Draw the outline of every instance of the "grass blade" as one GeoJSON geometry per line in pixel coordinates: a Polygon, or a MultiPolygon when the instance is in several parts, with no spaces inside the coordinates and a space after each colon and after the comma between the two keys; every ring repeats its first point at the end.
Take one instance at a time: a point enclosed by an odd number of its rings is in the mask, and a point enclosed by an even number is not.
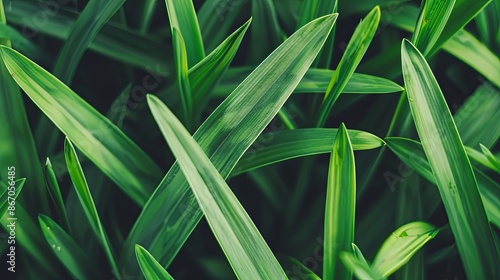
{"type": "Polygon", "coordinates": [[[481,144],[480,143],[480,147],[483,153],[486,158],[490,163],[494,170],[496,170],[499,174],[500,172],[500,162],[492,153],[488,148],[481,144]]]}
{"type": "Polygon", "coordinates": [[[191,87],[188,75],[188,61],[185,43],[183,38],[179,30],[174,27],[172,30],[172,36],[174,48],[174,59],[176,66],[176,75],[179,93],[180,93],[181,100],[184,116],[184,122],[189,128],[190,126],[188,122],[192,119],[193,103],[192,99],[191,87]]]}
{"type": "MultiPolygon", "coordinates": [[[[336,138],[338,134],[338,129],[316,128],[310,128],[308,129],[300,129],[279,131],[266,133],[260,136],[255,142],[256,144],[248,149],[238,163],[231,174],[233,176],[264,166],[290,159],[305,156],[327,153],[331,152],[332,143],[336,138]]],[[[384,146],[384,141],[374,135],[367,132],[356,130],[348,130],[348,134],[351,142],[353,150],[368,150],[378,148],[384,146]]]]}
{"type": "Polygon", "coordinates": [[[336,136],[331,154],[328,179],[328,184],[326,198],[325,214],[324,243],[323,279],[352,279],[352,271],[348,270],[342,265],[339,257],[339,253],[349,249],[354,240],[355,211],[356,199],[356,184],[355,163],[353,149],[347,130],[344,124],[342,123],[336,136]]]}
{"type": "Polygon", "coordinates": [[[440,36],[429,53],[431,55],[439,50],[439,48],[458,31],[461,29],[481,11],[491,0],[479,0],[475,1],[461,0],[456,0],[453,10],[440,36]]]}
{"type": "Polygon", "coordinates": [[[239,279],[259,279],[264,277],[274,279],[287,279],[286,275],[256,227],[234,194],[198,144],[168,108],[156,97],[148,94],[148,104],[156,121],[168,143],[189,183],[199,205],[220,245],[239,279]]]}
{"type": "Polygon", "coordinates": [[[149,252],[140,245],[136,245],[135,248],[136,257],[140,267],[146,280],[153,280],[157,279],[172,280],[174,279],[156,260],[149,252]]]}
{"type": "Polygon", "coordinates": [[[252,20],[251,18],[248,21],[235,31],[227,38],[213,51],[189,70],[189,79],[192,89],[194,103],[197,108],[201,107],[214,87],[225,73],[231,63],[252,20]]]}
{"type": "Polygon", "coordinates": [[[162,173],[158,166],[133,142],[120,130],[58,79],[19,53],[9,48],[1,47],[2,58],[9,71],[19,85],[33,101],[76,146],[125,192],[129,196],[140,205],[143,205],[157,183],[162,173]]]}
{"type": "Polygon", "coordinates": [[[421,8],[420,13],[415,30],[412,37],[413,44],[421,51],[424,56],[426,57],[439,38],[446,24],[455,4],[455,0],[424,0],[422,3],[423,7],[421,8]]]}
{"type": "MultiPolygon", "coordinates": [[[[437,186],[434,175],[425,155],[422,145],[418,142],[409,139],[396,137],[389,137],[385,139],[389,148],[406,164],[427,180],[437,186]]],[[[490,179],[476,169],[475,171],[477,178],[480,193],[488,219],[494,224],[500,227],[500,203],[497,198],[500,196],[500,187],[498,184],[492,183],[490,179]]],[[[473,155],[469,153],[469,157],[473,158],[473,155]]],[[[466,149],[467,152],[473,149],[466,149]]]]}
{"type": "Polygon", "coordinates": [[[318,127],[324,126],[334,104],[342,92],[368,48],[378,26],[380,19],[380,9],[377,5],[357,27],[350,40],[335,72],[331,79],[325,94],[323,102],[320,108],[316,125],[318,127]]]}
{"type": "Polygon", "coordinates": [[[106,256],[114,274],[116,275],[120,275],[108,237],[102,225],[85,177],[76,153],[76,151],[68,138],[66,138],[65,143],[64,152],[69,175],[84,211],[95,234],[99,240],[105,252],[106,256]]]}
{"type": "MultiPolygon", "coordinates": [[[[209,157],[222,176],[227,177],[239,159],[277,113],[307,70],[314,59],[335,22],[337,15],[329,15],[313,21],[292,35],[265,60],[205,121],[193,136],[209,157]]],[[[180,172],[178,165],[174,165],[162,181],[137,220],[122,250],[122,262],[134,268],[134,261],[129,258],[135,244],[142,244],[161,264],[169,265],[201,218],[201,213],[185,179],[180,172]],[[170,230],[175,227],[175,236],[170,230]]]]}
{"type": "Polygon", "coordinates": [[[372,264],[372,269],[378,271],[383,277],[387,277],[393,273],[409,261],[412,256],[423,246],[439,232],[439,230],[430,224],[423,222],[412,222],[402,226],[393,232],[384,242],[380,248],[372,264]]]}
{"type": "Polygon", "coordinates": [[[102,28],[121,7],[125,2],[125,0],[110,0],[106,1],[89,1],[71,28],[70,34],[59,55],[54,67],[53,73],[64,83],[69,85],[72,81],[78,65],[86,50],[102,28]]]}
{"type": "Polygon", "coordinates": [[[500,87],[500,81],[498,78],[500,75],[500,60],[498,56],[489,49],[481,42],[470,33],[464,30],[460,30],[443,45],[443,49],[464,62],[477,71],[492,83],[499,87],[500,87]]]}
{"type": "Polygon", "coordinates": [[[402,48],[403,75],[413,117],[426,154],[436,179],[437,183],[450,223],[466,273],[471,278],[493,279],[500,276],[500,270],[497,265],[499,261],[491,231],[479,194],[475,177],[454,122],[443,95],[425,59],[409,41],[403,40],[402,48]],[[483,236],[480,241],[474,236],[483,236]]]}
{"type": "Polygon", "coordinates": [[[191,67],[203,59],[205,55],[201,33],[192,0],[165,0],[167,10],[170,24],[172,30],[177,29],[183,37],[185,43],[188,60],[188,66],[191,67]]]}
{"type": "MultiPolygon", "coordinates": [[[[362,280],[366,280],[370,279],[374,280],[385,279],[375,271],[370,268],[368,264],[364,258],[360,258],[356,255],[350,252],[342,251],[339,256],[341,260],[344,264],[347,269],[351,270],[358,279],[362,280]]],[[[357,245],[352,244],[353,246],[357,245]]]]}
{"type": "Polygon", "coordinates": [[[71,274],[71,275],[77,279],[96,279],[98,276],[94,268],[95,267],[89,259],[84,251],[68,233],[49,217],[39,213],[38,219],[40,227],[47,242],[56,256],[71,274]]]}
{"type": "Polygon", "coordinates": [[[68,218],[65,206],[62,197],[59,185],[57,181],[57,178],[49,158],[47,158],[45,166],[45,183],[50,197],[54,206],[56,212],[60,221],[63,223],[64,227],[67,232],[71,233],[71,229],[68,218]]]}
{"type": "MultiPolygon", "coordinates": [[[[347,83],[342,93],[361,94],[384,94],[389,93],[400,92],[404,89],[394,82],[390,80],[375,76],[363,74],[354,73],[347,83]]],[[[326,92],[332,76],[335,75],[335,70],[312,68],[310,68],[295,89],[293,93],[322,93],[326,92]]],[[[250,67],[235,67],[228,70],[222,79],[220,83],[215,89],[213,95],[219,97],[226,97],[245,79],[251,72],[254,69],[250,67]]]]}

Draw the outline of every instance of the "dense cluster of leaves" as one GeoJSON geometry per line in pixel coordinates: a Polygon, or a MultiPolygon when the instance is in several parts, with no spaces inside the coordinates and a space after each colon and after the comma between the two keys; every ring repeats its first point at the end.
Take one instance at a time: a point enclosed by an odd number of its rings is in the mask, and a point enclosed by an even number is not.
{"type": "MultiPolygon", "coordinates": [[[[8,218],[15,216],[16,279],[348,279],[499,279],[500,275],[500,158],[498,151],[500,108],[500,3],[489,0],[359,1],[327,0],[190,0],[140,1],[0,0],[0,212],[6,235],[0,235],[0,248],[2,264],[10,251],[8,218]]],[[[3,267],[0,275],[12,278],[12,272],[3,267]]]]}

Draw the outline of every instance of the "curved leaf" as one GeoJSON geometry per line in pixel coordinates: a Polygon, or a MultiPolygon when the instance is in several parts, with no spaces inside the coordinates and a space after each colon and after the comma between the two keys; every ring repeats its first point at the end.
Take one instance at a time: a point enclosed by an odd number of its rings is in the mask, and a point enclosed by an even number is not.
{"type": "Polygon", "coordinates": [[[415,124],[430,165],[436,178],[438,188],[441,195],[465,270],[469,278],[493,279],[500,276],[499,259],[491,231],[478,190],[476,179],[445,99],[430,68],[422,54],[408,41],[404,40],[402,44],[402,70],[411,110],[415,124]],[[476,238],[482,236],[481,240],[476,238]]]}
{"type": "MultiPolygon", "coordinates": [[[[319,51],[335,22],[337,15],[330,15],[318,19],[305,26],[290,37],[279,47],[241,83],[238,87],[210,116],[200,127],[193,136],[208,156],[223,177],[227,177],[239,159],[277,113],[301,79],[319,51]]],[[[134,244],[143,244],[162,264],[169,265],[201,218],[201,212],[177,163],[170,170],[142,211],[124,245],[121,261],[134,268],[134,261],[130,259],[134,244]]]]}
{"type": "Polygon", "coordinates": [[[118,128],[64,84],[52,75],[30,60],[14,50],[1,46],[1,53],[3,60],[9,71],[19,85],[33,101],[75,145],[127,194],[140,205],[143,205],[161,176],[162,172],[152,159],[133,142],[118,128]]]}
{"type": "Polygon", "coordinates": [[[198,144],[171,111],[156,97],[148,95],[148,104],[155,119],[176,158],[179,165],[189,184],[200,207],[206,218],[211,229],[239,279],[259,279],[263,278],[278,279],[287,279],[286,275],[265,241],[239,201],[198,144]]]}
{"type": "Polygon", "coordinates": [[[135,248],[136,257],[140,267],[146,280],[154,280],[158,279],[169,280],[173,280],[174,278],[159,264],[149,252],[140,245],[136,245],[135,248]]]}

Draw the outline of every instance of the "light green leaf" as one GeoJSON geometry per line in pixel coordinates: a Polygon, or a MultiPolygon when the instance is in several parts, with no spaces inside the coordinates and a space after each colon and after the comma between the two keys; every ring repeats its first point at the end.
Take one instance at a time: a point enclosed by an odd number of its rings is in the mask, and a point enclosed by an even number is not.
{"type": "MultiPolygon", "coordinates": [[[[257,138],[255,146],[250,147],[239,161],[231,174],[233,176],[243,173],[256,168],[298,157],[327,153],[331,152],[332,143],[337,136],[339,130],[324,128],[309,128],[307,129],[300,129],[279,131],[266,133],[257,138]]],[[[348,130],[349,137],[352,144],[353,150],[366,150],[378,148],[384,146],[384,141],[374,135],[367,132],[356,130],[348,130]]]]}
{"type": "Polygon", "coordinates": [[[201,107],[214,87],[225,73],[232,61],[249,26],[253,19],[249,19],[248,21],[235,31],[227,38],[213,51],[189,70],[189,80],[191,85],[194,101],[193,101],[197,108],[201,107]]]}
{"type": "Polygon", "coordinates": [[[332,108],[334,104],[344,89],[364,55],[377,29],[380,19],[380,7],[376,6],[357,27],[349,42],[336,70],[331,79],[325,94],[323,102],[320,108],[316,125],[318,127],[322,127],[326,122],[332,108]]]}
{"type": "MultiPolygon", "coordinates": [[[[390,80],[370,75],[354,73],[347,83],[342,93],[362,94],[381,94],[399,92],[403,90],[402,87],[390,80]]],[[[322,93],[326,92],[332,76],[335,75],[335,70],[312,68],[310,68],[295,89],[293,93],[322,93]]],[[[225,97],[236,88],[241,81],[252,72],[253,68],[249,67],[235,67],[228,70],[222,79],[220,83],[214,90],[213,95],[217,97],[225,97]]]]}
{"type": "Polygon", "coordinates": [[[481,144],[480,143],[480,147],[484,155],[498,173],[500,173],[500,162],[492,153],[488,148],[481,144]]]}
{"type": "Polygon", "coordinates": [[[433,226],[427,223],[418,221],[406,224],[395,230],[384,242],[377,253],[371,267],[374,270],[378,271],[383,277],[387,277],[393,273],[409,261],[412,256],[423,246],[439,232],[439,230],[433,226]]]}
{"type": "Polygon", "coordinates": [[[199,205],[206,218],[211,229],[239,279],[260,279],[265,277],[272,279],[287,279],[283,270],[249,216],[234,194],[198,144],[170,110],[156,97],[148,95],[148,103],[154,117],[178,162],[181,169],[189,183],[199,205]]]}
{"type": "Polygon", "coordinates": [[[498,87],[500,87],[500,60],[498,56],[489,49],[481,42],[470,33],[464,30],[459,30],[443,45],[443,49],[464,62],[470,66],[498,87]]]}
{"type": "Polygon", "coordinates": [[[192,119],[193,103],[192,91],[188,75],[188,61],[185,43],[183,38],[179,30],[174,27],[172,29],[172,36],[174,48],[174,59],[176,66],[176,76],[178,89],[180,94],[181,100],[184,116],[184,123],[188,125],[192,119]]]}
{"type": "Polygon", "coordinates": [[[458,31],[461,29],[481,11],[491,0],[478,0],[474,1],[464,0],[456,0],[453,10],[440,36],[429,53],[431,55],[439,50],[440,47],[458,31]]]}
{"type": "Polygon", "coordinates": [[[497,265],[499,261],[491,231],[478,190],[476,179],[445,99],[430,68],[422,54],[408,41],[404,40],[402,44],[402,51],[403,75],[410,105],[415,124],[431,167],[436,178],[438,188],[440,192],[466,273],[471,278],[477,278],[492,279],[500,275],[500,270],[497,265]],[[475,237],[482,236],[480,240],[475,237]]]}
{"type": "Polygon", "coordinates": [[[174,28],[178,30],[182,36],[185,42],[188,60],[188,66],[191,67],[200,61],[205,57],[205,53],[200,29],[192,0],[165,0],[169,20],[173,35],[174,28]]]}
{"type": "Polygon", "coordinates": [[[154,280],[159,279],[168,280],[172,280],[174,279],[156,260],[149,252],[140,245],[136,245],[135,248],[136,257],[140,267],[146,280],[154,280]]]}
{"type": "Polygon", "coordinates": [[[329,169],[325,211],[323,277],[325,279],[352,279],[352,271],[346,269],[341,263],[339,256],[340,251],[349,250],[354,240],[355,210],[356,208],[356,183],[355,162],[354,158],[353,147],[349,138],[345,125],[342,123],[336,136],[331,154],[329,169]]]}
{"type": "Polygon", "coordinates": [[[59,185],[57,181],[57,178],[49,158],[47,158],[45,166],[45,183],[50,197],[54,206],[56,212],[60,221],[64,223],[65,230],[71,233],[69,222],[66,209],[62,197],[59,185]]]}
{"type": "Polygon", "coordinates": [[[19,85],[33,101],[75,145],[127,194],[141,206],[146,200],[159,180],[162,172],[149,156],[145,153],[118,128],[64,84],[45,70],[14,50],[5,47],[1,47],[2,58],[9,71],[19,85]]]}
{"type": "Polygon", "coordinates": [[[371,269],[364,259],[360,259],[354,254],[350,252],[342,251],[339,256],[342,262],[343,262],[347,269],[352,270],[357,279],[364,280],[374,280],[385,279],[375,271],[371,269]]]}
{"type": "Polygon", "coordinates": [[[105,231],[101,222],[86,180],[75,150],[70,140],[66,137],[64,149],[65,158],[71,180],[88,220],[94,232],[105,252],[106,256],[114,274],[119,276],[119,271],[111,248],[109,239],[105,231]]]}
{"type": "MultiPolygon", "coordinates": [[[[308,24],[291,36],[245,79],[240,85],[210,116],[200,127],[193,137],[207,154],[222,176],[227,177],[236,164],[238,160],[269,123],[290,95],[316,56],[329,33],[337,17],[336,14],[323,17],[308,24]]],[[[201,212],[177,163],[170,170],[144,208],[127,239],[122,251],[122,263],[134,268],[134,261],[129,258],[135,244],[141,244],[164,265],[169,265],[201,218],[201,212]]]]}
{"type": "Polygon", "coordinates": [[[421,8],[420,13],[414,33],[411,41],[422,53],[426,57],[440,36],[446,24],[455,4],[455,0],[424,0],[422,3],[423,7],[421,8]]]}
{"type": "Polygon", "coordinates": [[[88,257],[89,257],[77,243],[68,233],[49,217],[39,213],[38,219],[41,229],[49,246],[51,247],[53,252],[74,278],[79,279],[96,279],[98,276],[95,269],[96,266],[93,263],[88,257]]]}

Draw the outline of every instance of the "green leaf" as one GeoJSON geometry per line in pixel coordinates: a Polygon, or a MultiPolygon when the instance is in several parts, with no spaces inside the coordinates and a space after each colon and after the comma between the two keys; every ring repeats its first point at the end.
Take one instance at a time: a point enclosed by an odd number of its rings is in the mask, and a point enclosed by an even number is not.
{"type": "Polygon", "coordinates": [[[323,102],[320,108],[316,125],[318,127],[324,126],[334,104],[344,89],[364,55],[374,36],[380,20],[380,7],[376,6],[357,27],[349,42],[336,70],[331,79],[325,94],[323,102]]]}
{"type": "Polygon", "coordinates": [[[179,31],[183,38],[185,43],[188,60],[188,66],[191,67],[203,59],[205,55],[201,33],[196,14],[192,0],[165,0],[169,20],[173,35],[175,28],[179,31]]]}
{"type": "MultiPolygon", "coordinates": [[[[436,185],[436,180],[424,152],[422,145],[418,142],[409,139],[396,137],[389,137],[385,139],[389,148],[406,164],[420,175],[430,182],[436,185]]],[[[477,169],[475,171],[478,182],[480,195],[488,218],[492,223],[500,227],[500,201],[498,201],[498,197],[500,194],[500,186],[493,182],[477,169]]],[[[465,147],[470,158],[474,158],[474,154],[470,153],[473,149],[465,147]]]]}
{"type": "Polygon", "coordinates": [[[71,230],[66,210],[65,205],[63,201],[59,185],[57,181],[57,178],[49,158],[47,158],[45,166],[45,183],[56,212],[60,221],[63,222],[64,227],[70,234],[71,230]]]}
{"type": "Polygon", "coordinates": [[[470,33],[464,30],[459,30],[443,45],[443,49],[467,64],[477,71],[491,82],[498,87],[500,87],[500,79],[498,78],[500,75],[500,60],[498,56],[489,49],[480,41],[470,33]]]}
{"type": "Polygon", "coordinates": [[[494,170],[496,170],[499,174],[500,172],[500,162],[492,153],[488,148],[481,144],[480,143],[480,147],[484,155],[491,164],[494,170]]]}
{"type": "Polygon", "coordinates": [[[421,8],[420,13],[414,33],[411,41],[422,53],[426,57],[439,38],[446,24],[455,4],[455,0],[424,0],[422,3],[423,7],[421,8]]]}
{"type": "Polygon", "coordinates": [[[199,205],[206,218],[211,229],[239,279],[258,279],[266,277],[273,279],[287,279],[286,275],[256,227],[234,194],[198,144],[175,116],[158,98],[148,94],[148,104],[155,119],[176,158],[181,169],[189,183],[199,205]]]}
{"type": "Polygon", "coordinates": [[[461,29],[481,11],[491,0],[479,0],[475,1],[463,0],[456,0],[453,10],[440,36],[429,53],[431,55],[439,50],[440,47],[458,31],[461,29]]]}
{"type": "Polygon", "coordinates": [[[227,38],[213,51],[189,70],[189,80],[191,85],[195,107],[197,108],[201,107],[205,100],[208,98],[209,94],[225,73],[232,61],[252,20],[250,19],[235,31],[227,38]]]}
{"type": "Polygon", "coordinates": [[[393,273],[409,261],[412,256],[423,246],[439,232],[439,230],[428,223],[418,221],[406,224],[395,230],[384,242],[377,253],[371,267],[374,270],[378,271],[383,277],[387,277],[393,273]]]}
{"type": "Polygon", "coordinates": [[[402,51],[403,75],[410,105],[415,124],[431,167],[436,178],[438,188],[449,218],[450,225],[466,272],[469,278],[476,278],[493,279],[500,275],[500,270],[496,264],[499,262],[491,231],[478,190],[476,179],[450,112],[443,95],[431,70],[425,59],[409,41],[404,40],[402,44],[402,51]],[[480,240],[475,237],[482,236],[480,240]]]}
{"type": "Polygon", "coordinates": [[[105,252],[106,256],[114,274],[119,275],[118,267],[116,264],[115,258],[111,248],[109,239],[101,222],[91,194],[84,174],[76,153],[76,151],[71,142],[67,137],[66,139],[64,149],[65,158],[71,180],[88,220],[94,232],[105,252]]]}
{"type": "MultiPolygon", "coordinates": [[[[13,206],[15,209],[16,200],[18,196],[23,188],[26,181],[26,180],[27,179],[24,178],[13,181],[8,180],[9,184],[9,185],[6,184],[0,181],[3,186],[1,186],[5,189],[0,197],[0,217],[7,213],[9,206],[13,206]]],[[[9,216],[15,216],[10,214],[9,214],[9,216]]],[[[15,213],[15,210],[14,212],[11,213],[15,213]]]]}
{"type": "MultiPolygon", "coordinates": [[[[231,174],[233,176],[264,166],[290,159],[300,157],[331,152],[332,143],[338,134],[338,129],[318,128],[308,128],[306,129],[300,129],[279,131],[266,133],[260,136],[255,142],[255,146],[250,147],[239,161],[231,174]]],[[[352,144],[353,150],[368,150],[378,148],[384,145],[384,141],[374,135],[367,132],[356,130],[348,130],[349,137],[352,144]]]]}
{"type": "MultiPolygon", "coordinates": [[[[351,270],[358,279],[363,280],[371,280],[369,279],[375,280],[384,279],[378,272],[371,269],[364,258],[360,258],[354,254],[350,252],[342,251],[339,256],[341,260],[344,264],[347,269],[351,270]]],[[[357,245],[352,244],[354,248],[357,245]]]]}
{"type": "Polygon", "coordinates": [[[2,58],[9,71],[19,85],[33,101],[76,146],[127,194],[140,205],[144,204],[162,173],[158,166],[133,142],[118,128],[64,84],[45,70],[14,50],[5,47],[1,47],[2,58]]]}
{"type": "Polygon", "coordinates": [[[85,52],[101,29],[122,6],[126,0],[109,0],[107,1],[89,1],[71,28],[70,34],[59,55],[54,67],[53,73],[64,83],[69,85],[72,81],[78,65],[85,52]]]}
{"type": "MultiPolygon", "coordinates": [[[[299,270],[301,274],[300,275],[301,278],[299,279],[310,280],[321,280],[321,278],[312,271],[306,266],[302,263],[296,259],[291,257],[288,257],[288,259],[294,266],[298,267],[299,270]]],[[[289,279],[294,279],[291,277],[289,277],[289,279]]],[[[295,268],[293,272],[295,273],[295,268]]]]}
{"type": "Polygon", "coordinates": [[[178,89],[180,94],[181,100],[184,116],[184,123],[187,124],[192,120],[193,103],[192,99],[192,92],[188,75],[188,60],[184,40],[179,30],[174,27],[172,29],[172,36],[174,48],[174,59],[176,66],[176,74],[178,89]]]}
{"type": "Polygon", "coordinates": [[[148,251],[141,246],[136,244],[135,249],[136,257],[140,267],[146,280],[153,280],[157,279],[172,280],[174,279],[156,260],[148,251]]]}
{"type": "MultiPolygon", "coordinates": [[[[269,123],[290,95],[316,56],[336,20],[337,15],[329,15],[314,21],[304,27],[291,36],[266,59],[204,122],[193,136],[208,156],[223,177],[227,177],[236,164],[238,160],[269,123]]],[[[135,244],[142,244],[164,265],[169,265],[201,218],[201,213],[184,177],[176,164],[170,170],[144,208],[127,239],[122,251],[122,263],[132,267],[134,262],[129,258],[135,244]]]]}
{"type": "Polygon", "coordinates": [[[71,274],[71,275],[77,279],[96,279],[98,275],[95,270],[95,266],[84,251],[68,233],[49,217],[39,213],[38,219],[40,227],[47,242],[56,256],[71,274]]]}
{"type": "Polygon", "coordinates": [[[454,118],[463,143],[471,147],[476,147],[481,143],[490,149],[497,142],[500,136],[500,127],[497,120],[500,119],[500,95],[500,91],[496,88],[487,83],[483,83],[465,102],[456,113],[454,118]]]}
{"type": "MultiPolygon", "coordinates": [[[[399,92],[403,90],[402,87],[390,80],[370,75],[354,73],[347,83],[342,93],[361,94],[381,94],[399,92]]],[[[331,77],[335,74],[335,70],[312,68],[310,68],[295,89],[293,93],[323,93],[327,90],[331,77]]],[[[235,67],[228,70],[222,79],[220,83],[214,90],[213,95],[217,97],[225,97],[236,88],[241,81],[252,72],[253,68],[249,67],[235,67]]]]}
{"type": "Polygon", "coordinates": [[[349,250],[354,240],[355,210],[356,208],[356,177],[353,147],[349,138],[345,125],[342,123],[336,136],[331,154],[329,169],[325,211],[324,234],[324,249],[323,272],[323,279],[352,279],[352,271],[346,269],[341,263],[339,256],[340,251],[349,250]]]}

